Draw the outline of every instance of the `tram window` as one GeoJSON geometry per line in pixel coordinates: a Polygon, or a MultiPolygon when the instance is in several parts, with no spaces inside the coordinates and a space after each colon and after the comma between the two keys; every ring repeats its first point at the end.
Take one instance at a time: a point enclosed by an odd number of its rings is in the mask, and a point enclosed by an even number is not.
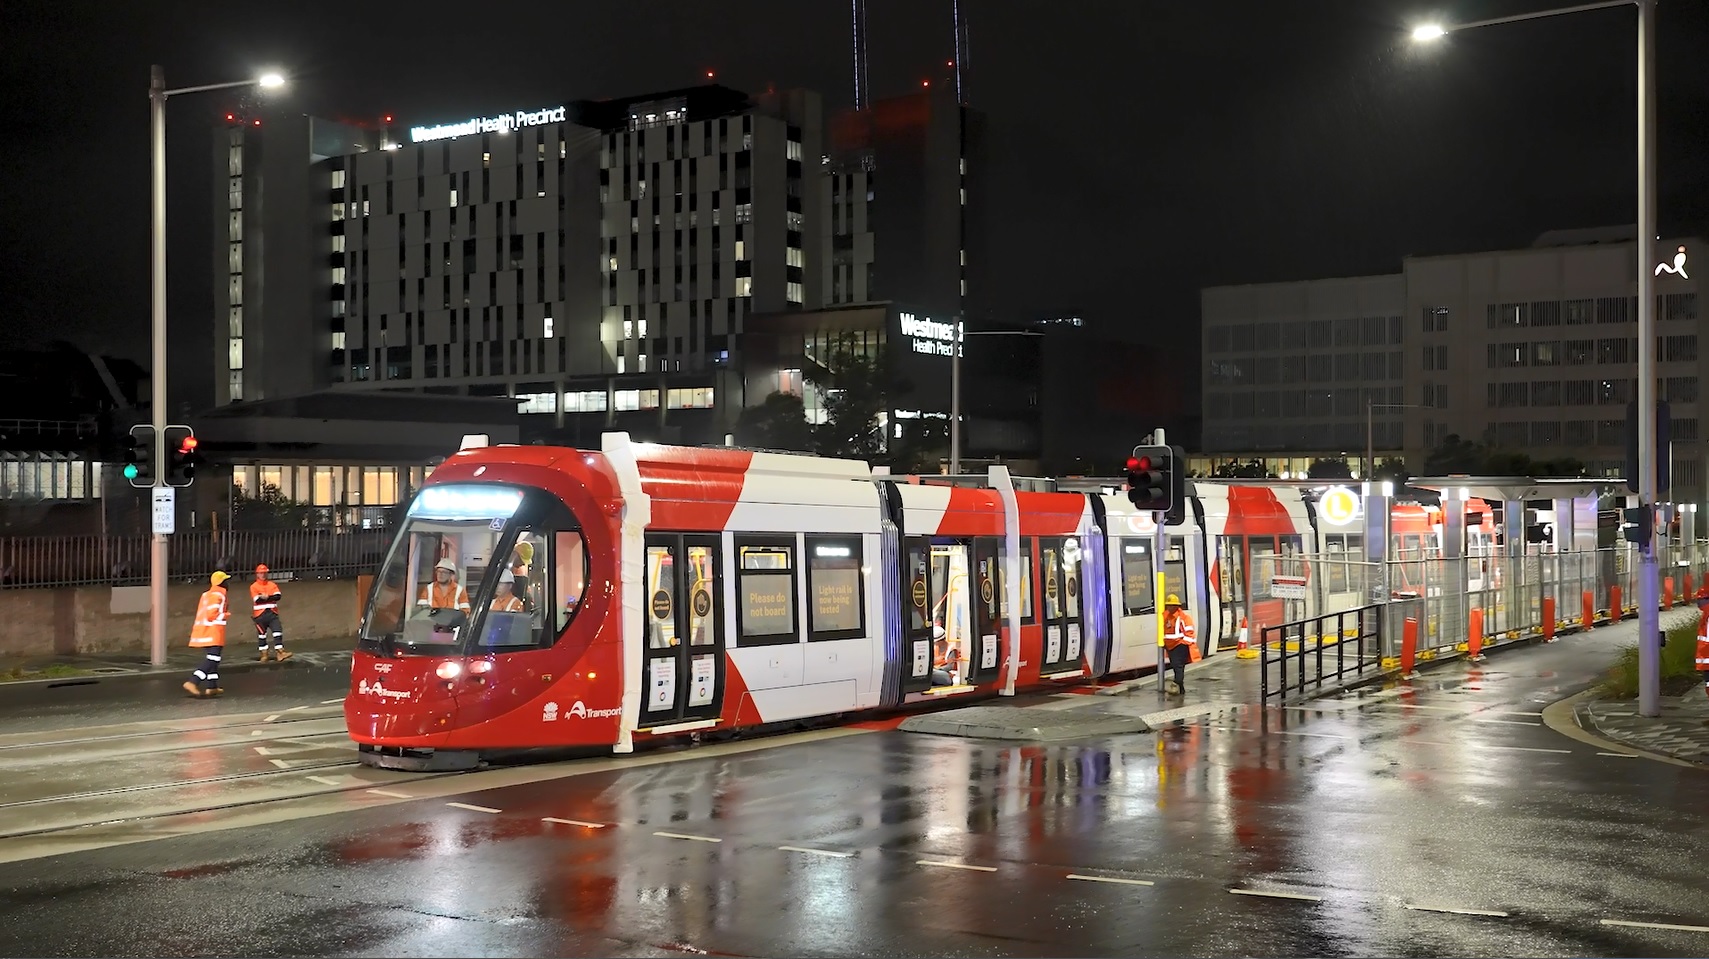
{"type": "MultiPolygon", "coordinates": [[[[1027,547],[1032,541],[1023,539],[1020,560],[1021,573],[1020,592],[1021,606],[1020,617],[1021,623],[1031,623],[1033,619],[1033,592],[1032,559],[1027,547]]],[[[999,562],[998,586],[1001,597],[1000,604],[1001,614],[1005,619],[1009,613],[1007,584],[1003,580],[1005,556],[999,562]]]]}
{"type": "Polygon", "coordinates": [[[816,641],[858,638],[864,634],[864,611],[861,569],[862,550],[859,538],[808,536],[806,540],[809,640],[816,641]]]}
{"type": "Polygon", "coordinates": [[[676,619],[674,609],[676,586],[675,551],[670,546],[651,546],[646,549],[648,610],[647,623],[647,645],[650,650],[675,648],[680,643],[676,633],[676,619]]]}
{"type": "Polygon", "coordinates": [[[550,568],[555,570],[554,582],[555,588],[556,631],[561,634],[573,619],[585,593],[588,575],[587,551],[583,535],[578,531],[557,533],[550,568]]]}
{"type": "Polygon", "coordinates": [[[583,596],[587,578],[586,544],[580,531],[547,528],[566,524],[548,520],[520,530],[505,562],[493,564],[498,571],[479,643],[484,648],[550,647],[571,622],[583,596]]]}
{"type": "Polygon", "coordinates": [[[1129,616],[1154,612],[1154,571],[1151,554],[1151,545],[1137,538],[1124,538],[1121,543],[1121,565],[1123,581],[1124,613],[1129,616]]]}
{"type": "Polygon", "coordinates": [[[736,545],[739,559],[737,571],[738,583],[740,645],[747,646],[785,644],[797,641],[795,598],[794,544],[780,541],[738,541],[736,545]]]}
{"type": "Polygon", "coordinates": [[[685,576],[688,577],[689,613],[689,628],[688,643],[691,647],[715,645],[717,625],[716,602],[711,599],[716,585],[715,552],[712,546],[701,544],[689,544],[686,550],[685,576]]]}
{"type": "Polygon", "coordinates": [[[1056,621],[1062,618],[1062,578],[1060,574],[1059,548],[1055,544],[1043,546],[1040,551],[1044,609],[1046,622],[1056,621]]]}

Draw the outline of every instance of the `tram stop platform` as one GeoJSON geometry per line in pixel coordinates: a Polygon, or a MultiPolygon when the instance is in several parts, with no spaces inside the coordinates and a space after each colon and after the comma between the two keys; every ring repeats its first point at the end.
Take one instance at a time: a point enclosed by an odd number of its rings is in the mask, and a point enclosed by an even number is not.
{"type": "Polygon", "coordinates": [[[1072,686],[1057,692],[1034,692],[1003,701],[941,711],[910,717],[899,726],[902,731],[969,738],[1038,742],[1051,742],[1150,732],[1184,720],[1215,716],[1259,703],[1259,659],[1240,660],[1229,650],[1187,666],[1185,695],[1163,695],[1156,675],[1109,684],[1072,686]]]}

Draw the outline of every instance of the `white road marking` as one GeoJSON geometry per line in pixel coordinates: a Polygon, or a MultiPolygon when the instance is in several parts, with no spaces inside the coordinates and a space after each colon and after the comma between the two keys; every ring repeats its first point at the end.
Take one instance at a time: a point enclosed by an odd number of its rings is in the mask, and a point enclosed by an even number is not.
{"type": "Polygon", "coordinates": [[[280,768],[290,768],[292,761],[288,760],[276,759],[270,759],[269,762],[280,768]]]}
{"type": "Polygon", "coordinates": [[[323,701],[321,701],[320,705],[325,705],[340,704],[344,702],[344,697],[340,697],[340,698],[323,701]]]}
{"type": "Polygon", "coordinates": [[[498,814],[502,812],[500,809],[456,802],[446,802],[447,806],[460,809],[491,814],[498,814]]]}
{"type": "Polygon", "coordinates": [[[275,721],[281,717],[277,714],[273,714],[266,717],[264,722],[271,723],[275,721]]]}
{"type": "Polygon", "coordinates": [[[1643,928],[1663,930],[1695,932],[1709,932],[1709,926],[1688,925],[1631,921],[1607,919],[1602,919],[1600,924],[1609,926],[1643,928]]]}
{"type": "Polygon", "coordinates": [[[1272,891],[1232,888],[1228,890],[1231,894],[1276,898],[1314,902],[1322,902],[1321,897],[1311,895],[1272,891]]]}
{"type": "Polygon", "coordinates": [[[791,851],[840,858],[848,858],[853,856],[854,852],[784,845],[777,848],[781,851],[791,851]]]}
{"type": "Polygon", "coordinates": [[[1487,719],[1482,719],[1474,718],[1473,721],[1482,724],[1505,724],[1527,726],[1541,726],[1542,722],[1531,722],[1519,720],[1487,719]]]}
{"type": "Polygon", "coordinates": [[[997,871],[995,867],[973,865],[943,861],[929,860],[918,860],[915,865],[946,867],[973,871],[990,872],[997,871]]]}
{"type": "Polygon", "coordinates": [[[258,746],[256,747],[252,747],[259,755],[264,756],[272,755],[273,750],[264,746],[258,746]]]}
{"type": "Polygon", "coordinates": [[[310,706],[305,704],[306,705],[301,705],[290,707],[286,710],[287,712],[292,711],[296,711],[311,708],[310,706]]]}
{"type": "Polygon", "coordinates": [[[264,734],[264,730],[252,730],[250,734],[252,736],[259,736],[264,734]]]}
{"type": "Polygon", "coordinates": [[[1433,912],[1461,915],[1495,917],[1504,918],[1509,916],[1508,912],[1500,911],[1471,909],[1467,908],[1430,906],[1411,904],[1405,904],[1407,910],[1433,912]]]}
{"type": "Polygon", "coordinates": [[[587,828],[605,828],[608,824],[604,823],[561,818],[551,817],[543,817],[541,821],[546,822],[569,825],[587,828]]]}
{"type": "Polygon", "coordinates": [[[305,778],[330,786],[342,786],[346,777],[335,778],[311,775],[305,778]]]}
{"type": "Polygon", "coordinates": [[[1596,755],[1600,756],[1622,758],[1638,758],[1637,754],[1618,752],[1597,752],[1596,755]]]}
{"type": "Polygon", "coordinates": [[[412,799],[412,796],[398,792],[376,788],[365,790],[369,793],[397,799],[412,799]]]}
{"type": "Polygon", "coordinates": [[[1451,743],[1435,741],[1405,739],[1400,742],[1411,745],[1432,745],[1456,748],[1467,748],[1487,750],[1501,750],[1526,751],[1555,754],[1571,754],[1572,750],[1488,744],[1451,743]]]}
{"type": "Polygon", "coordinates": [[[1070,874],[1065,877],[1071,880],[1080,880],[1098,882],[1147,886],[1153,886],[1155,882],[1144,880],[1110,877],[1105,877],[1075,874],[1070,874]]]}
{"type": "Polygon", "coordinates": [[[714,843],[721,843],[723,840],[719,838],[677,833],[664,831],[656,831],[652,834],[659,837],[714,843]]]}

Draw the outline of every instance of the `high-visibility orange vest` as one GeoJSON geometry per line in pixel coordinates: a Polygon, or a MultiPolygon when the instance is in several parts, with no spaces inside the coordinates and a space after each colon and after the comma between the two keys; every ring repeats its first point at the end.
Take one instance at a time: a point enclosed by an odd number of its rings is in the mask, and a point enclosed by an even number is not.
{"type": "Polygon", "coordinates": [[[433,609],[459,609],[465,612],[470,611],[470,603],[466,592],[460,584],[455,582],[442,585],[436,582],[422,588],[416,605],[433,609]]]}
{"type": "Polygon", "coordinates": [[[201,595],[188,646],[193,647],[223,646],[225,642],[225,633],[227,618],[227,598],[225,589],[215,586],[201,595]]]}
{"type": "Polygon", "coordinates": [[[252,583],[250,590],[253,606],[252,617],[259,617],[265,612],[276,609],[282,597],[282,592],[276,583],[268,579],[259,579],[252,583]]]}
{"type": "Polygon", "coordinates": [[[1172,616],[1166,616],[1164,627],[1165,646],[1171,648],[1181,645],[1192,644],[1196,642],[1196,627],[1192,618],[1185,610],[1179,610],[1172,616]]]}
{"type": "Polygon", "coordinates": [[[1704,614],[1701,619],[1700,628],[1696,643],[1695,660],[1696,670],[1709,672],[1709,614],[1704,614]]]}

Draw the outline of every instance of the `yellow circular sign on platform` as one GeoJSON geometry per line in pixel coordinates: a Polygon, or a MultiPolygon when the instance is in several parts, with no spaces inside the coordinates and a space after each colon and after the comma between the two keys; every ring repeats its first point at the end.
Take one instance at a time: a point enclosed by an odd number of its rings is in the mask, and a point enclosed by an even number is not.
{"type": "Polygon", "coordinates": [[[1346,487],[1337,486],[1326,490],[1318,501],[1318,514],[1325,523],[1335,526],[1344,526],[1354,522],[1359,514],[1360,502],[1358,494],[1346,487]]]}

